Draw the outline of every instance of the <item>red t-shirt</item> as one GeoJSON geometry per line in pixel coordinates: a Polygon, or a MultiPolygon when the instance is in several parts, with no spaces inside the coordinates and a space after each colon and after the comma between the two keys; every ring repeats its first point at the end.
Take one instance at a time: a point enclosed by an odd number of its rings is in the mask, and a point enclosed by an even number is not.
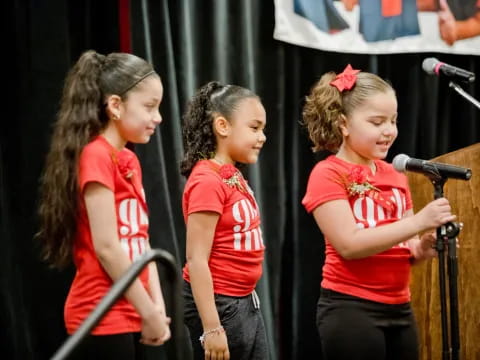
{"type": "MultiPolygon", "coordinates": [[[[243,178],[241,178],[249,193],[241,192],[237,187],[226,185],[219,173],[220,166],[209,160],[201,160],[194,166],[185,186],[182,203],[185,222],[188,223],[188,215],[196,212],[209,211],[220,214],[215,233],[209,260],[209,266],[212,276],[215,293],[231,296],[244,296],[250,294],[255,288],[257,282],[261,276],[265,248],[262,238],[259,212],[257,204],[250,189],[243,178]]],[[[186,281],[190,282],[188,263],[183,267],[183,276],[186,281]]]]}
{"type": "MultiPolygon", "coordinates": [[[[128,255],[131,261],[136,260],[148,248],[148,221],[146,204],[142,184],[140,165],[136,156],[133,152],[127,149],[119,151],[110,145],[103,136],[99,136],[83,148],[80,158],[78,178],[79,191],[82,195],[87,183],[94,182],[100,183],[114,192],[118,229],[118,237],[122,247],[128,255]]],[[[66,301],[64,314],[67,332],[71,334],[76,330],[93,310],[112,286],[112,280],[104,270],[97,257],[93,245],[91,233],[83,196],[80,196],[77,236],[74,243],[73,258],[77,270],[66,301]]],[[[141,320],[134,308],[125,298],[121,297],[91,333],[101,335],[141,331],[141,320]]],[[[140,274],[140,279],[148,290],[148,268],[140,274]]]]}
{"type": "MultiPolygon", "coordinates": [[[[344,199],[349,202],[358,228],[371,228],[391,223],[402,218],[407,210],[412,208],[411,196],[406,176],[394,170],[390,164],[380,160],[375,161],[377,172],[373,175],[369,167],[348,163],[334,156],[330,156],[314,167],[310,175],[305,196],[301,202],[309,213],[322,204],[333,200],[344,199]],[[362,167],[369,175],[369,183],[380,190],[380,195],[393,207],[383,206],[378,202],[367,196],[349,196],[345,182],[345,178],[358,166],[362,167]]],[[[345,260],[330,243],[326,238],[326,256],[323,273],[322,287],[343,293],[374,301],[391,304],[405,303],[410,300],[409,282],[410,278],[410,259],[411,253],[406,243],[402,243],[378,254],[361,259],[345,260]]]]}

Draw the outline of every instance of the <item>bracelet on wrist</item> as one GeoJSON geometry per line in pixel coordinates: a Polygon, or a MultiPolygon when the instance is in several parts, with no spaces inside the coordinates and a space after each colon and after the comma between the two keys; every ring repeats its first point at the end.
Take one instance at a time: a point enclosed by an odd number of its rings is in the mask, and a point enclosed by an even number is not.
{"type": "Polygon", "coordinates": [[[224,326],[219,326],[219,327],[206,331],[199,337],[199,340],[203,348],[205,340],[205,339],[207,335],[224,333],[225,331],[223,327],[224,326]]]}

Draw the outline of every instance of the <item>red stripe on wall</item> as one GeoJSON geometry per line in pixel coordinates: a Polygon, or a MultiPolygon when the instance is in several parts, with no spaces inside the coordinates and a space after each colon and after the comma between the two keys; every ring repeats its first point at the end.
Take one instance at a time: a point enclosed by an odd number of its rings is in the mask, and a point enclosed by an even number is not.
{"type": "Polygon", "coordinates": [[[131,32],[130,9],[130,0],[118,0],[119,16],[119,22],[120,52],[132,53],[131,40],[131,32]]]}

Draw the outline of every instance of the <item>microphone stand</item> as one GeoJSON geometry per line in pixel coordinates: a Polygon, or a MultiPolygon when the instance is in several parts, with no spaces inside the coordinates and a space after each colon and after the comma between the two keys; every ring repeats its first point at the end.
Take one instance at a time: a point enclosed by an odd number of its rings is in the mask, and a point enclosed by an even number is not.
{"type": "MultiPolygon", "coordinates": [[[[440,296],[441,308],[442,344],[442,360],[459,360],[460,356],[459,352],[460,346],[459,327],[458,304],[458,291],[457,284],[458,266],[456,250],[456,238],[461,228],[461,224],[454,222],[449,222],[437,228],[436,233],[436,241],[435,248],[438,252],[440,296]],[[448,273],[450,309],[450,342],[449,337],[447,315],[446,291],[445,262],[445,249],[446,245],[448,249],[448,273]]],[[[434,185],[434,198],[437,199],[444,196],[443,187],[447,179],[437,174],[432,173],[427,175],[434,185]]]]}
{"type": "Polygon", "coordinates": [[[450,87],[452,88],[458,93],[462,96],[469,101],[479,109],[480,109],[480,102],[467,93],[456,83],[452,81],[450,81],[449,86],[450,87]]]}

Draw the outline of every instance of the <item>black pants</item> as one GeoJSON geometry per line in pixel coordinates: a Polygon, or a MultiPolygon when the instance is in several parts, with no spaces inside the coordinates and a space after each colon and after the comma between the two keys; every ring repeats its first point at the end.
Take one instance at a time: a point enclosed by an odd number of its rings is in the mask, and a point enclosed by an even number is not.
{"type": "MultiPolygon", "coordinates": [[[[269,357],[264,322],[259,307],[255,306],[252,295],[241,297],[234,297],[215,294],[215,302],[221,323],[226,332],[231,360],[267,360],[269,357]]],[[[203,332],[202,324],[193,297],[189,282],[184,281],[183,295],[184,297],[184,319],[189,331],[195,360],[201,360],[205,359],[204,350],[200,345],[199,338],[203,332]]]]}
{"type": "Polygon", "coordinates": [[[145,345],[139,343],[140,337],[140,333],[123,333],[125,334],[105,335],[89,335],[73,353],[68,359],[81,360],[146,360],[145,349],[145,345]]]}
{"type": "Polygon", "coordinates": [[[366,300],[322,288],[317,307],[317,326],[321,340],[324,359],[329,360],[414,360],[418,359],[418,340],[415,319],[409,303],[396,305],[384,304],[366,300]]]}

